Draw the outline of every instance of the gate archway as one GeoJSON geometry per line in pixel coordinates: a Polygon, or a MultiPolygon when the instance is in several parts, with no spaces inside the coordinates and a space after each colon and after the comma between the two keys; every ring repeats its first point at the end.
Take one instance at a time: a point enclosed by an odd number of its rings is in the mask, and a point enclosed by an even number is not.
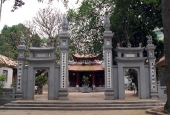
{"type": "Polygon", "coordinates": [[[148,38],[148,45],[145,47],[147,48],[141,47],[141,44],[139,44],[139,47],[131,47],[131,45],[129,42],[128,47],[120,47],[119,43],[116,49],[118,55],[115,59],[117,62],[117,66],[113,68],[115,73],[114,76],[114,81],[113,79],[114,85],[114,90],[115,98],[118,99],[124,99],[125,97],[124,77],[124,73],[125,69],[135,69],[138,73],[138,95],[140,99],[144,99],[156,97],[158,96],[157,83],[156,78],[156,74],[154,64],[155,66],[155,60],[154,51],[155,47],[152,43],[152,39],[150,35],[148,38]],[[144,57],[143,54],[143,50],[146,49],[148,53],[148,57],[144,57]],[[147,60],[147,64],[146,62],[147,60]]]}

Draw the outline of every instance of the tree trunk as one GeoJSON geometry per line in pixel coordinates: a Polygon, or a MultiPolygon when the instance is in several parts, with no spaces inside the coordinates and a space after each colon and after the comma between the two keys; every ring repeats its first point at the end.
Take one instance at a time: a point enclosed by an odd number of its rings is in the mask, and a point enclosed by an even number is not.
{"type": "Polygon", "coordinates": [[[43,86],[41,85],[40,84],[37,88],[37,94],[38,94],[42,95],[43,91],[43,86]]]}
{"type": "Polygon", "coordinates": [[[162,15],[163,23],[164,39],[165,55],[165,69],[166,83],[167,99],[166,105],[164,106],[164,110],[168,111],[169,114],[170,112],[170,0],[162,0],[162,15]]]}

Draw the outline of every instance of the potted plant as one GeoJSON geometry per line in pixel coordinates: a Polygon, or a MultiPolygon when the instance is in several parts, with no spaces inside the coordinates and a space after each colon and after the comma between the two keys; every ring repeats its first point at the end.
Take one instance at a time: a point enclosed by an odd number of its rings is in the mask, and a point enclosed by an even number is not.
{"type": "Polygon", "coordinates": [[[84,93],[88,93],[89,84],[90,82],[88,77],[87,76],[83,76],[82,80],[83,84],[82,91],[84,93]]]}

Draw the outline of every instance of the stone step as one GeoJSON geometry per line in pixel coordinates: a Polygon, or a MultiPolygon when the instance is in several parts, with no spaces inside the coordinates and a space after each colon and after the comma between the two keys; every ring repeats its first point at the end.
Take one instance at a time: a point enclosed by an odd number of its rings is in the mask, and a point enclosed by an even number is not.
{"type": "Polygon", "coordinates": [[[94,102],[74,102],[68,101],[50,100],[46,101],[46,100],[41,101],[27,100],[18,100],[16,101],[12,101],[11,103],[5,104],[6,105],[0,107],[0,110],[132,110],[147,109],[152,108],[157,106],[157,103],[161,102],[157,100],[156,100],[132,101],[115,101],[117,100],[112,101],[94,102]]]}
{"type": "Polygon", "coordinates": [[[8,103],[10,104],[5,104],[4,107],[137,107],[152,106],[156,106],[156,104],[154,103],[147,103],[143,104],[145,103],[139,104],[18,104],[8,103]]]}
{"type": "Polygon", "coordinates": [[[157,100],[159,101],[119,101],[105,102],[72,102],[66,101],[68,102],[62,101],[12,101],[11,104],[141,104],[150,103],[148,104],[155,103],[153,104],[158,103],[161,101],[157,100]]]}
{"type": "Polygon", "coordinates": [[[143,107],[0,107],[0,110],[140,110],[147,109],[155,107],[156,106],[143,106],[145,107],[141,106],[143,107]]]}

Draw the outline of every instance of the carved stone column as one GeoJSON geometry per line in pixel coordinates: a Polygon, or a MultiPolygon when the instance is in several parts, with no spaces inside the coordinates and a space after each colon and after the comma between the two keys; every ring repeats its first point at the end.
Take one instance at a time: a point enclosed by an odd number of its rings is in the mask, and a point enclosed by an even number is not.
{"type": "Polygon", "coordinates": [[[103,35],[104,43],[104,55],[105,71],[105,99],[108,100],[113,100],[114,98],[113,80],[112,59],[112,40],[113,34],[111,30],[110,32],[110,21],[108,16],[105,16],[104,22],[104,26],[105,30],[103,35]]]}
{"type": "Polygon", "coordinates": [[[92,76],[92,86],[95,86],[95,76],[93,71],[92,76]]]}
{"type": "Polygon", "coordinates": [[[18,65],[17,74],[16,89],[16,97],[22,97],[23,89],[23,85],[26,85],[21,83],[24,83],[22,81],[24,76],[23,75],[23,68],[25,65],[25,53],[26,49],[25,44],[25,38],[23,35],[20,39],[20,45],[17,47],[18,51],[18,65]]]}
{"type": "Polygon", "coordinates": [[[150,77],[150,92],[151,98],[157,98],[158,96],[157,82],[156,78],[156,74],[155,61],[156,57],[155,59],[155,52],[154,54],[155,47],[152,43],[152,36],[147,36],[148,39],[147,43],[148,41],[147,47],[146,45],[147,55],[149,66],[149,71],[150,75],[149,73],[150,77]]]}
{"type": "Polygon", "coordinates": [[[68,41],[70,37],[69,33],[68,32],[68,22],[66,16],[63,17],[62,27],[63,31],[61,32],[59,36],[60,36],[60,50],[61,48],[60,55],[60,63],[61,61],[60,66],[60,85],[59,96],[59,100],[68,100],[68,41]]]}

